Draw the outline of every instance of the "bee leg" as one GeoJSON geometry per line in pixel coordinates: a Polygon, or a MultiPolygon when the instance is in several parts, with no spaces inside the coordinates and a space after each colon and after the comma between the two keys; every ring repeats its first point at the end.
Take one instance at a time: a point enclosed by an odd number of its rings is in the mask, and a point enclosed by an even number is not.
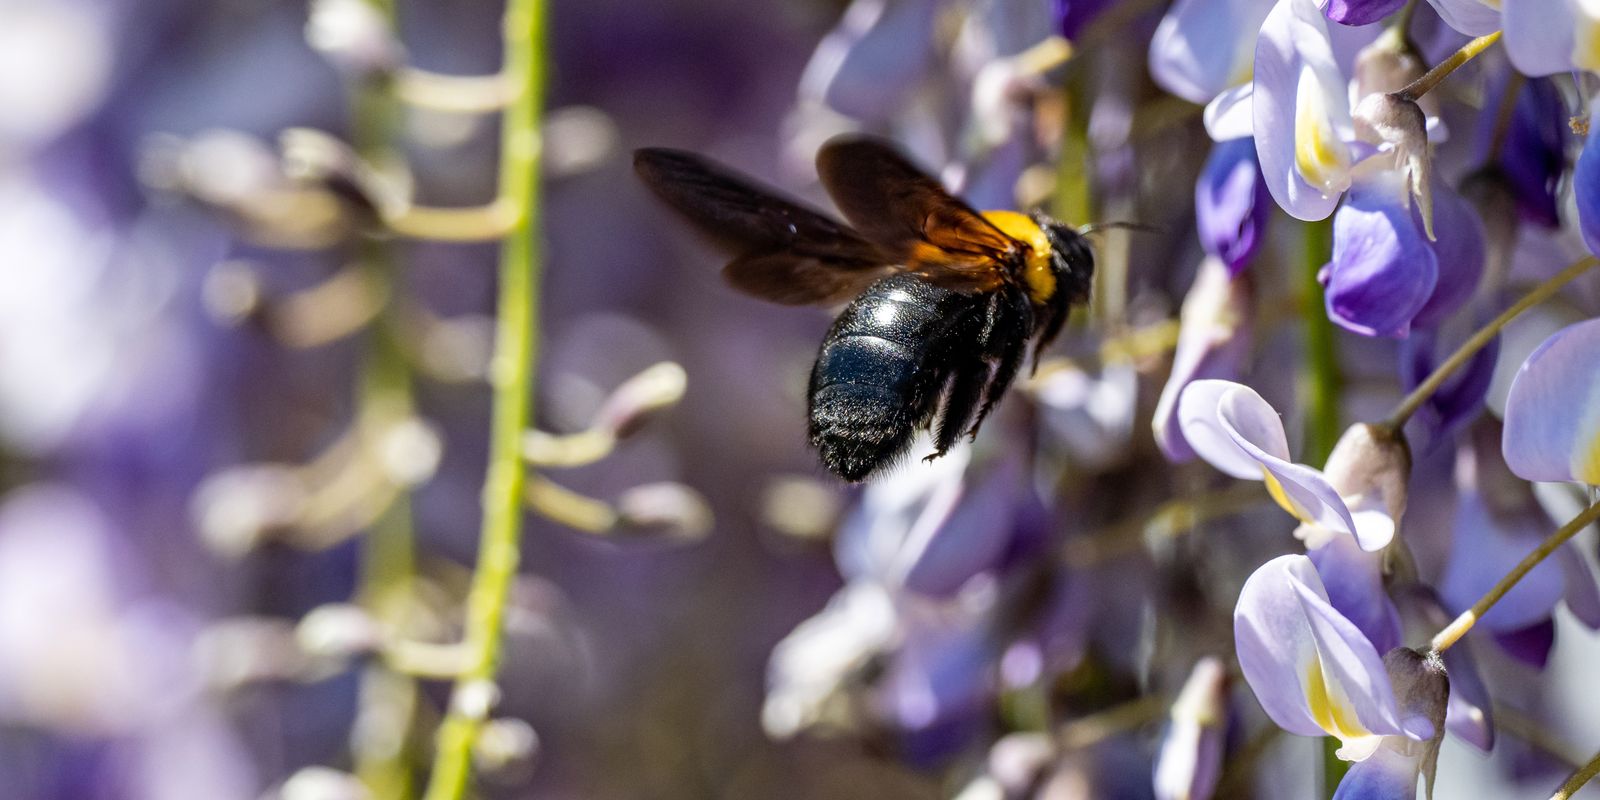
{"type": "MultiPolygon", "coordinates": [[[[984,393],[984,401],[967,433],[971,439],[975,439],[980,426],[1004,394],[1017,374],[1024,360],[1027,343],[1026,328],[1026,317],[1013,317],[1004,320],[995,328],[992,341],[986,344],[995,365],[992,375],[987,382],[984,393]]],[[[1019,312],[1025,314],[1030,313],[1024,308],[1019,312]]]]}

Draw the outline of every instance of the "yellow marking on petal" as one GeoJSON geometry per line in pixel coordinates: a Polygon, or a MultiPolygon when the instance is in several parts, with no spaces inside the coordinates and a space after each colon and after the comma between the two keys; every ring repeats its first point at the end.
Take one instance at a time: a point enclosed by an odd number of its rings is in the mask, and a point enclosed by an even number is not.
{"type": "Polygon", "coordinates": [[[1308,511],[1295,502],[1286,492],[1280,481],[1270,471],[1263,467],[1263,479],[1269,494],[1276,503],[1287,512],[1302,522],[1308,524],[1315,524],[1308,511]]]}
{"type": "Polygon", "coordinates": [[[1013,211],[1003,210],[983,211],[983,216],[1005,234],[1029,246],[1023,277],[1028,287],[1030,299],[1035,303],[1042,304],[1049,300],[1056,290],[1056,279],[1051,266],[1052,249],[1048,238],[1042,227],[1027,215],[1013,211]]]}
{"type": "Polygon", "coordinates": [[[1600,69],[1600,3],[1593,0],[1578,0],[1572,2],[1573,40],[1572,60],[1575,68],[1594,71],[1600,69]]]}
{"type": "Polygon", "coordinates": [[[1324,731],[1345,741],[1373,735],[1360,723],[1357,715],[1343,694],[1334,687],[1329,686],[1319,658],[1314,656],[1307,666],[1306,695],[1311,716],[1324,731]]]}
{"type": "Polygon", "coordinates": [[[1600,485],[1600,430],[1597,430],[1586,446],[1580,443],[1575,449],[1572,461],[1572,470],[1574,478],[1578,481],[1592,485],[1600,485]]]}
{"type": "Polygon", "coordinates": [[[1296,99],[1294,135],[1295,166],[1302,178],[1310,185],[1326,195],[1338,194],[1348,188],[1350,167],[1348,150],[1333,128],[1325,94],[1313,71],[1309,68],[1301,70],[1296,99]]]}

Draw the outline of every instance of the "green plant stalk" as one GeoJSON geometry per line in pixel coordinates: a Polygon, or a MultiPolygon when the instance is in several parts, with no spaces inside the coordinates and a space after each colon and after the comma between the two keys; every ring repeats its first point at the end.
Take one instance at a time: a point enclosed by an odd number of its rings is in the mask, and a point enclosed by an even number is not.
{"type": "Polygon", "coordinates": [[[501,246],[496,344],[490,374],[493,390],[490,452],[483,493],[483,512],[478,559],[468,596],[464,648],[467,662],[453,689],[449,708],[437,734],[435,759],[425,800],[460,800],[468,788],[474,747],[488,710],[462,701],[472,692],[493,683],[500,656],[506,604],[519,562],[525,463],[521,456],[521,438],[531,419],[536,343],[536,312],[539,296],[539,206],[540,124],[545,82],[545,4],[543,0],[509,0],[504,19],[505,74],[521,86],[503,115],[499,199],[516,209],[516,220],[501,246]]]}
{"type": "MultiPolygon", "coordinates": [[[[375,800],[405,800],[412,795],[413,772],[406,746],[416,706],[417,682],[375,662],[363,671],[357,723],[352,739],[353,769],[375,800]],[[391,729],[375,741],[368,734],[383,727],[391,729]]],[[[403,490],[363,537],[357,600],[376,617],[397,629],[403,629],[415,580],[415,543],[409,493],[403,490]]],[[[356,421],[365,448],[374,446],[371,437],[380,436],[396,421],[414,413],[413,374],[395,338],[396,323],[393,305],[386,304],[367,333],[357,397],[356,421]]],[[[400,109],[389,80],[368,78],[354,84],[351,95],[352,143],[360,156],[380,166],[391,160],[399,132],[400,109]]],[[[391,242],[368,236],[360,242],[357,255],[361,268],[376,285],[395,286],[400,280],[400,271],[391,242]]],[[[368,0],[393,30],[396,20],[392,0],[368,0]]]]}
{"type": "MultiPolygon", "coordinates": [[[[1302,318],[1304,322],[1305,370],[1303,377],[1303,406],[1306,411],[1303,459],[1306,463],[1321,464],[1325,462],[1340,434],[1339,403],[1341,379],[1334,336],[1334,328],[1325,311],[1324,291],[1317,274],[1329,258],[1331,251],[1331,224],[1328,220],[1303,224],[1301,260],[1298,271],[1302,318]]],[[[1349,767],[1348,763],[1336,757],[1335,752],[1341,745],[1335,737],[1324,737],[1321,762],[1324,796],[1331,798],[1349,767]]]]}
{"type": "Polygon", "coordinates": [[[1306,413],[1306,431],[1302,457],[1305,463],[1320,464],[1325,462],[1340,434],[1339,400],[1342,380],[1337,358],[1334,326],[1325,313],[1324,290],[1318,279],[1318,272],[1329,260],[1331,249],[1331,225],[1326,221],[1305,224],[1301,267],[1299,273],[1305,349],[1304,397],[1306,413]]]}

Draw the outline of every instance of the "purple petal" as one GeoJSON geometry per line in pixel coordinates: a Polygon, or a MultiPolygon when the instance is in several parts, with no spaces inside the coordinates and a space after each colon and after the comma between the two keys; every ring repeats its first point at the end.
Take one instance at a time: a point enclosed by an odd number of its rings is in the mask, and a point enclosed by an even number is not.
{"type": "Polygon", "coordinates": [[[1566,2],[1535,2],[1513,0],[1502,7],[1503,38],[1509,58],[1518,71],[1531,78],[1570,71],[1573,67],[1572,59],[1574,35],[1573,13],[1566,2]]]}
{"type": "Polygon", "coordinates": [[[1073,39],[1101,13],[1112,5],[1112,0],[1054,0],[1052,4],[1053,19],[1058,33],[1069,40],[1073,39]]]}
{"type": "Polygon", "coordinates": [[[1351,536],[1334,536],[1323,546],[1309,551],[1307,555],[1313,561],[1322,580],[1330,605],[1359,628],[1376,649],[1385,652],[1400,644],[1401,630],[1399,613],[1383,586],[1382,553],[1364,551],[1351,536]]]}
{"type": "MultiPolygon", "coordinates": [[[[1440,600],[1454,613],[1469,607],[1544,539],[1547,533],[1534,515],[1519,515],[1503,522],[1492,516],[1478,492],[1472,489],[1461,491],[1453,527],[1454,538],[1449,559],[1439,585],[1440,600]]],[[[1562,593],[1562,580],[1558,565],[1547,560],[1514,587],[1482,617],[1478,624],[1493,632],[1510,632],[1546,620],[1562,593]]]]}
{"type": "Polygon", "coordinates": [[[1324,0],[1323,12],[1327,19],[1348,26],[1359,26],[1378,22],[1405,5],[1405,0],[1324,0]]]}
{"type": "MultiPolygon", "coordinates": [[[[1349,508],[1323,474],[1314,468],[1289,461],[1282,423],[1269,404],[1248,387],[1239,386],[1221,397],[1217,414],[1221,427],[1236,447],[1264,470],[1269,491],[1281,507],[1303,522],[1317,525],[1332,531],[1355,535],[1358,530],[1349,508]]],[[[1388,542],[1372,540],[1362,542],[1364,548],[1380,548],[1388,542]]]]}
{"type": "MultiPolygon", "coordinates": [[[[1420,451],[1451,440],[1455,432],[1478,416],[1484,408],[1484,400],[1492,380],[1499,351],[1498,335],[1471,358],[1466,365],[1446,380],[1413,417],[1413,424],[1426,432],[1413,446],[1420,451]]],[[[1418,330],[1402,342],[1399,359],[1402,385],[1408,392],[1414,389],[1442,362],[1444,353],[1454,350],[1439,347],[1439,335],[1431,330],[1418,330]]]]}
{"type": "Polygon", "coordinates": [[[1198,268],[1195,281],[1183,305],[1179,335],[1171,370],[1152,417],[1152,425],[1158,445],[1169,460],[1180,463],[1191,460],[1197,456],[1184,437],[1178,417],[1179,399],[1183,390],[1192,382],[1203,379],[1229,379],[1237,376],[1251,349],[1250,290],[1248,277],[1231,279],[1224,263],[1209,257],[1198,268]]]}
{"type": "Polygon", "coordinates": [[[1401,734],[1396,700],[1382,661],[1369,641],[1328,603],[1322,582],[1309,558],[1289,554],[1265,563],[1246,581],[1234,613],[1236,648],[1241,670],[1269,717],[1284,730],[1303,735],[1320,735],[1326,732],[1341,736],[1347,744],[1374,735],[1401,734]]]}
{"type": "Polygon", "coordinates": [[[1501,28],[1501,15],[1498,3],[1492,7],[1478,0],[1429,0],[1430,4],[1446,24],[1458,32],[1471,37],[1483,36],[1501,28]]]}
{"type": "Polygon", "coordinates": [[[1494,741],[1494,728],[1492,720],[1492,703],[1486,686],[1479,672],[1469,644],[1459,641],[1456,646],[1445,651],[1442,656],[1449,676],[1450,686],[1446,725],[1449,732],[1485,752],[1492,748],[1494,741]]]}
{"type": "Polygon", "coordinates": [[[956,508],[963,494],[965,471],[971,457],[970,448],[960,447],[932,462],[919,461],[907,465],[884,480],[872,483],[862,495],[861,502],[842,523],[834,542],[834,557],[841,573],[847,580],[862,579],[886,581],[905,557],[909,542],[924,542],[944,525],[956,508]]]}
{"type": "Polygon", "coordinates": [[[1528,357],[1513,380],[1506,403],[1503,454],[1512,471],[1524,479],[1536,481],[1573,481],[1600,485],[1600,381],[1600,360],[1594,355],[1600,351],[1600,318],[1566,327],[1545,341],[1528,357]]]}
{"type": "Polygon", "coordinates": [[[1380,747],[1371,757],[1352,766],[1341,781],[1332,800],[1415,800],[1417,793],[1417,784],[1421,767],[1421,754],[1407,755],[1389,747],[1380,747]]]}
{"type": "Polygon", "coordinates": [[[1590,118],[1590,131],[1574,169],[1573,178],[1573,190],[1577,208],[1580,228],[1585,242],[1592,253],[1600,254],[1600,106],[1590,118]]]}
{"type": "Polygon", "coordinates": [[[1553,618],[1512,632],[1493,634],[1494,639],[1509,656],[1537,670],[1544,670],[1554,643],[1555,627],[1553,618]]]}
{"type": "Polygon", "coordinates": [[[1214,145],[1196,185],[1196,214],[1199,239],[1206,252],[1221,259],[1235,276],[1245,267],[1260,245],[1270,211],[1270,196],[1261,178],[1253,139],[1231,139],[1214,145]]]}
{"type": "Polygon", "coordinates": [[[1412,319],[1423,307],[1436,286],[1438,271],[1436,256],[1414,221],[1411,210],[1402,205],[1403,192],[1393,180],[1376,180],[1359,184],[1334,216],[1333,259],[1326,273],[1326,303],[1328,316],[1337,324],[1360,335],[1402,337],[1409,332],[1412,319]]]}
{"type": "Polygon", "coordinates": [[[1476,213],[1459,195],[1442,184],[1436,183],[1432,188],[1435,241],[1428,243],[1436,256],[1437,276],[1433,292],[1412,320],[1412,325],[1418,327],[1435,327],[1462,307],[1474,294],[1479,284],[1485,264],[1486,250],[1483,226],[1476,213]]]}
{"type": "Polygon", "coordinates": [[[1564,593],[1563,597],[1568,608],[1581,623],[1592,630],[1600,630],[1600,590],[1584,557],[1577,548],[1576,544],[1569,542],[1554,555],[1562,568],[1564,593]]]}
{"type": "Polygon", "coordinates": [[[885,119],[898,109],[932,63],[937,4],[929,0],[890,2],[883,0],[854,0],[836,28],[821,41],[800,78],[800,96],[819,101],[842,114],[864,120],[885,119]]]}
{"type": "Polygon", "coordinates": [[[906,589],[928,596],[946,597],[955,593],[972,577],[995,566],[1008,549],[1015,531],[1015,512],[1022,471],[1016,460],[1006,460],[975,489],[961,499],[953,514],[932,531],[913,528],[896,568],[906,589]]]}
{"type": "Polygon", "coordinates": [[[1347,85],[1335,62],[1326,22],[1311,0],[1284,0],[1273,7],[1260,29],[1255,58],[1253,101],[1253,129],[1264,180],[1277,203],[1294,218],[1311,221],[1328,217],[1349,182],[1350,153],[1344,143],[1352,139],[1347,85]],[[1301,135],[1315,135],[1318,143],[1296,141],[1301,135]],[[1310,168],[1314,174],[1304,175],[1301,168],[1310,168]],[[1302,108],[1302,100],[1315,105],[1302,108]]]}
{"type": "Polygon", "coordinates": [[[1178,0],[1162,19],[1152,40],[1149,55],[1149,68],[1152,79],[1168,92],[1198,104],[1207,103],[1226,89],[1249,81],[1252,49],[1256,34],[1273,5],[1273,0],[1178,0]]]}
{"type": "MultiPolygon", "coordinates": [[[[1550,228],[1559,225],[1558,195],[1561,180],[1566,170],[1566,145],[1569,135],[1567,110],[1560,94],[1551,79],[1533,79],[1525,81],[1518,95],[1511,120],[1496,162],[1515,199],[1519,215],[1522,219],[1550,228]]],[[[1486,141],[1493,135],[1497,115],[1485,114],[1483,134],[1486,141]]],[[[1515,79],[1508,69],[1507,80],[1515,79]]]]}

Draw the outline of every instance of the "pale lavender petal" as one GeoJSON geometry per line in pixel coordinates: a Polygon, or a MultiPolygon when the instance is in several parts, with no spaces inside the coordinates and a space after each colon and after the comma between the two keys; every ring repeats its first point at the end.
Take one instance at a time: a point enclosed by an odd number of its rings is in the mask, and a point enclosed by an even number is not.
{"type": "MultiPolygon", "coordinates": [[[[1336,532],[1356,534],[1357,527],[1349,509],[1324,475],[1314,468],[1289,461],[1287,443],[1281,420],[1274,409],[1252,389],[1236,384],[1234,389],[1221,395],[1217,416],[1220,426],[1234,445],[1267,474],[1269,491],[1280,505],[1302,522],[1315,524],[1336,532]]],[[[1217,464],[1198,445],[1196,450],[1211,463],[1217,464]]],[[[1387,542],[1363,542],[1364,546],[1380,547],[1387,542]]]]}
{"type": "Polygon", "coordinates": [[[1523,74],[1533,77],[1556,74],[1571,70],[1574,35],[1574,20],[1568,4],[1562,0],[1512,0],[1502,6],[1503,38],[1510,61],[1523,74]]]}
{"type": "Polygon", "coordinates": [[[1428,243],[1436,256],[1437,278],[1432,293],[1412,320],[1412,325],[1418,327],[1435,327],[1457,311],[1470,299],[1478,287],[1485,265],[1486,249],[1483,226],[1476,212],[1455,192],[1441,183],[1435,183],[1432,189],[1434,226],[1436,241],[1428,243]]]}
{"type": "MultiPolygon", "coordinates": [[[[1539,544],[1548,533],[1536,524],[1536,518],[1524,515],[1501,522],[1489,513],[1481,496],[1474,490],[1461,491],[1454,522],[1451,554],[1438,587],[1442,603],[1453,612],[1463,611],[1475,602],[1526,555],[1539,544]]],[[[1479,624],[1492,632],[1511,632],[1548,619],[1562,592],[1562,577],[1556,563],[1547,560],[1516,585],[1480,619],[1479,624]]]]}
{"type": "Polygon", "coordinates": [[[1220,776],[1228,720],[1227,705],[1229,682],[1226,668],[1217,657],[1205,657],[1197,663],[1171,710],[1169,722],[1156,759],[1153,781],[1156,800],[1209,800],[1220,776]]]}
{"type": "Polygon", "coordinates": [[[800,78],[800,96],[820,102],[842,114],[860,119],[884,119],[898,109],[932,63],[937,4],[929,0],[907,0],[898,3],[887,0],[854,0],[836,28],[821,41],[800,78]]]}
{"type": "Polygon", "coordinates": [[[1321,580],[1309,558],[1289,554],[1265,563],[1247,580],[1235,611],[1236,648],[1241,670],[1269,717],[1287,731],[1303,735],[1334,734],[1349,742],[1402,732],[1397,703],[1382,661],[1369,641],[1328,603],[1321,580]]]}
{"type": "Polygon", "coordinates": [[[1514,379],[1506,402],[1503,453],[1512,471],[1524,479],[1538,481],[1573,481],[1600,485],[1600,357],[1600,318],[1567,327],[1545,341],[1527,358],[1514,379]]]}
{"type": "Polygon", "coordinates": [[[1458,32],[1471,37],[1483,36],[1501,28],[1501,15],[1498,5],[1492,6],[1476,0],[1427,0],[1445,23],[1458,32]]]}
{"type": "Polygon", "coordinates": [[[1227,268],[1218,260],[1208,257],[1198,268],[1194,284],[1184,302],[1180,320],[1180,330],[1171,370],[1152,417],[1152,426],[1157,443],[1169,460],[1182,463],[1197,456],[1185,438],[1178,417],[1178,402],[1182,392],[1191,382],[1203,379],[1229,379],[1237,376],[1251,349],[1251,295],[1248,276],[1231,279],[1227,268]]]}
{"type": "Polygon", "coordinates": [[[1407,0],[1321,0],[1325,17],[1330,20],[1348,26],[1368,25],[1380,21],[1403,6],[1407,0]]]}
{"type": "Polygon", "coordinates": [[[1386,652],[1401,643],[1400,614],[1384,588],[1382,553],[1364,551],[1351,536],[1333,536],[1326,544],[1307,553],[1315,565],[1322,580],[1330,604],[1360,630],[1378,651],[1386,652]]]}
{"type": "Polygon", "coordinates": [[[1152,80],[1168,92],[1198,104],[1205,104],[1225,90],[1249,81],[1254,36],[1273,5],[1272,0],[1177,0],[1162,19],[1151,42],[1149,65],[1152,80]]]}
{"type": "Polygon", "coordinates": [[[1600,590],[1597,586],[1595,578],[1584,557],[1573,543],[1568,542],[1555,555],[1562,569],[1564,593],[1563,598],[1568,608],[1581,623],[1592,630],[1600,630],[1600,590]]]}
{"type": "Polygon", "coordinates": [[[1252,136],[1254,122],[1253,109],[1254,83],[1247,83],[1229,89],[1217,95],[1204,109],[1203,122],[1208,133],[1213,140],[1219,142],[1252,136]]]}
{"type": "Polygon", "coordinates": [[[1479,672],[1469,644],[1465,642],[1459,642],[1441,654],[1449,676],[1450,686],[1446,726],[1448,731],[1482,751],[1488,752],[1494,744],[1494,728],[1492,718],[1492,704],[1488,691],[1479,672]]]}
{"type": "Polygon", "coordinates": [[[1436,257],[1412,215],[1412,210],[1402,204],[1404,193],[1392,176],[1360,183],[1334,216],[1333,261],[1324,272],[1328,317],[1342,327],[1362,335],[1402,337],[1409,332],[1412,319],[1428,301],[1439,276],[1436,257]]]}
{"type": "Polygon", "coordinates": [[[1307,221],[1327,218],[1349,182],[1351,126],[1346,80],[1340,75],[1329,40],[1326,22],[1311,0],[1283,0],[1274,7],[1263,24],[1256,48],[1253,99],[1253,129],[1263,176],[1272,197],[1292,216],[1307,221]]]}
{"type": "Polygon", "coordinates": [[[1574,168],[1572,182],[1581,233],[1586,244],[1592,253],[1600,254],[1600,104],[1590,119],[1590,131],[1583,149],[1574,168]]]}
{"type": "Polygon", "coordinates": [[[1352,765],[1340,783],[1332,800],[1415,800],[1417,793],[1417,784],[1421,767],[1422,754],[1412,755],[1403,754],[1387,746],[1379,748],[1370,758],[1352,765]]]}
{"type": "Polygon", "coordinates": [[[1224,397],[1237,389],[1248,393],[1266,408],[1256,426],[1264,429],[1260,434],[1264,441],[1270,441],[1282,458],[1288,458],[1287,440],[1275,411],[1246,386],[1225,380],[1196,380],[1183,387],[1178,404],[1179,424],[1184,438],[1197,455],[1219,470],[1236,478],[1258,480],[1263,478],[1262,467],[1259,461],[1237,445],[1222,421],[1220,411],[1224,397]],[[1276,433],[1271,430],[1272,421],[1276,421],[1276,433]]]}
{"type": "Polygon", "coordinates": [[[1263,564],[1249,578],[1242,589],[1234,614],[1235,642],[1240,669],[1262,707],[1274,723],[1288,732],[1306,736],[1321,736],[1325,731],[1311,713],[1305,687],[1306,671],[1317,659],[1316,644],[1290,578],[1297,573],[1316,583],[1315,568],[1305,556],[1284,555],[1263,564]]]}
{"type": "Polygon", "coordinates": [[[905,589],[928,596],[945,597],[954,594],[972,577],[995,566],[1011,544],[1016,528],[1015,512],[1022,471],[1016,460],[1006,460],[974,490],[964,496],[948,519],[931,531],[914,529],[894,569],[905,589]]]}

